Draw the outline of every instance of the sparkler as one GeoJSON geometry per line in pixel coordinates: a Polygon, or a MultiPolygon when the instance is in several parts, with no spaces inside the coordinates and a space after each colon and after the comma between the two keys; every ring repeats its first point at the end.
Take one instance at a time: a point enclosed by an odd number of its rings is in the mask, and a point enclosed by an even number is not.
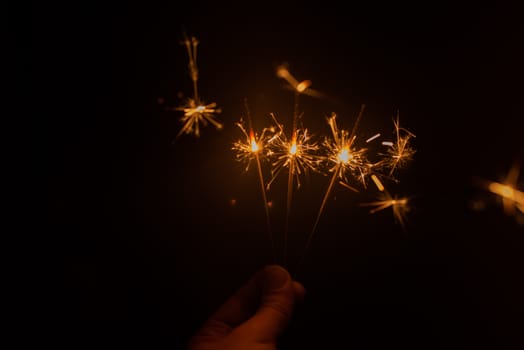
{"type": "MultiPolygon", "coordinates": [[[[310,170],[318,170],[321,160],[316,153],[319,148],[318,144],[312,138],[307,129],[296,129],[292,135],[291,139],[288,139],[285,133],[283,124],[280,124],[273,113],[270,114],[278,129],[274,136],[268,141],[269,150],[267,155],[273,159],[272,168],[272,177],[267,186],[268,189],[284,168],[287,168],[292,179],[295,175],[297,188],[300,188],[300,175],[306,173],[310,170]]],[[[292,182],[289,188],[293,188],[292,182]]]]}
{"type": "Polygon", "coordinates": [[[273,133],[274,129],[264,128],[260,135],[253,131],[251,117],[248,106],[246,101],[245,105],[249,128],[249,132],[247,132],[242,119],[236,124],[240,129],[245,137],[245,141],[239,140],[233,143],[232,149],[237,152],[236,155],[237,160],[246,163],[245,171],[248,171],[250,163],[253,159],[256,161],[261,193],[264,205],[266,220],[267,230],[271,246],[273,261],[276,262],[276,251],[271,226],[269,211],[269,205],[266,194],[266,187],[264,183],[260,157],[264,155],[263,151],[265,150],[269,137],[267,134],[269,132],[273,133]]]}
{"type": "Polygon", "coordinates": [[[401,127],[400,128],[399,115],[397,112],[397,118],[393,120],[396,136],[396,142],[387,141],[383,141],[382,145],[389,147],[386,152],[384,161],[386,167],[390,168],[389,176],[391,177],[396,169],[405,166],[413,157],[415,150],[409,143],[411,138],[415,137],[415,135],[409,131],[401,127]]]}
{"type": "Polygon", "coordinates": [[[189,64],[188,66],[191,79],[193,83],[193,98],[188,98],[185,104],[174,109],[184,113],[180,120],[184,124],[177,135],[177,139],[182,134],[193,134],[198,138],[200,135],[200,124],[205,127],[209,123],[213,125],[218,129],[222,129],[223,125],[216,120],[216,114],[222,113],[219,107],[218,109],[216,103],[211,103],[207,104],[200,99],[198,93],[198,69],[196,61],[197,57],[197,51],[198,41],[195,37],[187,38],[182,42],[186,47],[189,59],[189,64]]]}
{"type": "MultiPolygon", "coordinates": [[[[311,232],[308,237],[302,257],[297,266],[298,271],[308,250],[314,236],[317,227],[330,195],[334,187],[336,179],[339,178],[341,183],[353,190],[357,191],[348,184],[348,175],[351,174],[365,185],[365,176],[369,174],[369,170],[372,165],[366,160],[366,148],[357,149],[354,144],[356,137],[357,128],[364,111],[366,105],[362,105],[358,116],[351,133],[345,130],[339,130],[336,121],[336,114],[333,114],[327,121],[330,127],[332,134],[332,139],[326,138],[323,143],[327,151],[326,162],[332,167],[328,170],[333,174],[323,198],[320,208],[311,232]]],[[[377,138],[374,136],[367,140],[377,138]]]]}
{"type": "Polygon", "coordinates": [[[299,96],[302,94],[309,94],[312,96],[318,96],[318,93],[310,89],[311,81],[306,80],[299,83],[283,64],[277,68],[277,76],[287,81],[290,86],[294,91],[295,99],[292,126],[291,138],[289,140],[285,134],[283,125],[278,122],[274,114],[270,114],[280,130],[270,142],[270,156],[276,159],[273,163],[272,174],[272,178],[268,185],[268,189],[284,167],[288,169],[287,195],[284,237],[284,265],[286,264],[287,256],[287,246],[289,226],[289,220],[292,202],[295,176],[297,180],[297,188],[301,187],[299,176],[311,169],[315,170],[318,166],[319,160],[315,153],[318,149],[317,144],[312,141],[307,129],[298,129],[299,109],[299,96]]]}

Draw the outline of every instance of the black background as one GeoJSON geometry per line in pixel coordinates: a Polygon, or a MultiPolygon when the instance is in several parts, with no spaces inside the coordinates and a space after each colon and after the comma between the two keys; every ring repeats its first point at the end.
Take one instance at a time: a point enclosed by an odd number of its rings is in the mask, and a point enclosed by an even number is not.
{"type": "MultiPolygon", "coordinates": [[[[151,347],[181,348],[206,317],[259,268],[271,261],[256,174],[235,161],[230,144],[242,135],[234,125],[242,111],[242,98],[248,98],[256,126],[267,125],[269,112],[275,112],[285,124],[292,110],[293,95],[275,75],[275,66],[286,61],[298,80],[309,79],[328,99],[302,98],[303,122],[317,135],[328,134],[325,116],[337,111],[341,125],[349,129],[362,103],[368,105],[360,128],[364,135],[392,132],[392,118],[399,109],[402,124],[417,135],[413,143],[418,152],[409,167],[399,173],[400,183],[391,187],[392,193],[414,196],[407,232],[394,223],[390,210],[371,215],[357,204],[374,198],[367,192],[356,194],[338,187],[327,206],[299,278],[307,290],[307,297],[282,339],[281,349],[309,348],[500,349],[522,348],[524,228],[492,201],[483,212],[471,211],[470,201],[490,197],[470,184],[475,176],[499,181],[523,154],[522,29],[518,6],[432,3],[274,3],[164,2],[39,5],[32,8],[35,62],[44,79],[35,92],[46,96],[46,109],[41,109],[48,139],[49,221],[60,237],[59,252],[63,259],[64,332],[74,345],[109,338],[117,344],[135,344],[141,340],[151,347]],[[185,32],[199,39],[200,96],[221,106],[222,132],[206,126],[199,140],[186,134],[175,140],[180,127],[178,114],[163,109],[181,104],[180,93],[191,95],[185,48],[179,44],[185,32]]],[[[329,178],[311,173],[295,196],[290,223],[289,260],[297,260],[329,178]]],[[[274,230],[281,246],[286,181],[279,181],[268,194],[274,205],[274,230]]]]}

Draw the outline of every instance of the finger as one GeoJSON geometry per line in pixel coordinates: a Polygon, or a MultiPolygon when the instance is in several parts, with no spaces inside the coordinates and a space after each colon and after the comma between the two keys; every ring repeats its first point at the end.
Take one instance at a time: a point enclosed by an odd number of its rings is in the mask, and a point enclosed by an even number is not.
{"type": "Polygon", "coordinates": [[[260,272],[258,272],[244,285],[239,289],[223,304],[217,310],[204,324],[202,328],[197,332],[196,336],[200,338],[203,337],[220,338],[230,333],[232,329],[245,321],[254,314],[260,302],[262,290],[261,283],[260,272]]]}
{"type": "Polygon", "coordinates": [[[295,287],[290,275],[284,268],[276,265],[272,265],[264,269],[263,280],[263,289],[261,305],[254,316],[249,319],[242,327],[253,335],[256,341],[263,342],[273,342],[286,327],[291,317],[295,301],[295,288],[297,288],[298,294],[302,293],[299,286],[295,287]]]}
{"type": "Polygon", "coordinates": [[[301,304],[304,302],[306,291],[304,287],[301,283],[295,281],[294,280],[292,285],[295,299],[295,303],[301,304]]]}

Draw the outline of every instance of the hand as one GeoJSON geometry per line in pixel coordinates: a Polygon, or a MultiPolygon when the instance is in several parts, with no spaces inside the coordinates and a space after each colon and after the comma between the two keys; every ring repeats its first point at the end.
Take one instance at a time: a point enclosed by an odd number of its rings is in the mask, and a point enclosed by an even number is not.
{"type": "Polygon", "coordinates": [[[203,326],[191,339],[189,345],[189,350],[275,350],[277,338],[286,327],[290,319],[296,303],[303,300],[305,292],[304,287],[299,283],[292,280],[288,272],[283,268],[277,265],[271,265],[260,270],[242,287],[231,297],[207,320],[203,326]]]}

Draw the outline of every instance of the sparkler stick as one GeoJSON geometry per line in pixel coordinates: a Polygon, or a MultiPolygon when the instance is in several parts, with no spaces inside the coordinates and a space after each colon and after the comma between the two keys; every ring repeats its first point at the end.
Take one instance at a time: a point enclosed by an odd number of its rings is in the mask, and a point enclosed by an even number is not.
{"type": "Polygon", "coordinates": [[[256,162],[257,166],[259,180],[261,193],[264,204],[267,230],[272,252],[273,262],[276,262],[276,252],[270,219],[269,208],[263,176],[260,157],[260,153],[265,146],[266,134],[267,129],[263,130],[261,135],[257,139],[257,136],[253,129],[251,116],[248,105],[245,99],[245,108],[248,121],[249,133],[248,133],[243,125],[242,120],[237,125],[246,137],[246,142],[238,141],[233,144],[233,150],[237,150],[237,159],[247,161],[246,172],[249,167],[250,160],[254,158],[256,162]]]}
{"type": "MultiPolygon", "coordinates": [[[[287,246],[289,231],[289,221],[291,208],[293,189],[293,175],[295,162],[294,157],[292,157],[289,168],[288,173],[287,193],[286,208],[285,222],[284,239],[284,258],[283,262],[284,266],[287,266],[287,246]]],[[[296,143],[295,146],[296,149],[296,143]]]]}
{"type": "Polygon", "coordinates": [[[332,143],[325,142],[331,154],[328,156],[328,160],[336,163],[332,170],[333,174],[320,206],[315,222],[306,242],[305,248],[301,258],[297,266],[296,273],[298,274],[300,268],[304,260],[316,231],[318,224],[323,213],[329,197],[334,187],[337,177],[344,178],[344,171],[348,169],[357,169],[367,166],[363,159],[363,154],[365,150],[353,151],[352,146],[354,141],[357,128],[364,111],[366,105],[362,105],[358,116],[350,136],[345,130],[339,131],[336,124],[336,114],[327,120],[331,128],[333,139],[332,143]]]}

